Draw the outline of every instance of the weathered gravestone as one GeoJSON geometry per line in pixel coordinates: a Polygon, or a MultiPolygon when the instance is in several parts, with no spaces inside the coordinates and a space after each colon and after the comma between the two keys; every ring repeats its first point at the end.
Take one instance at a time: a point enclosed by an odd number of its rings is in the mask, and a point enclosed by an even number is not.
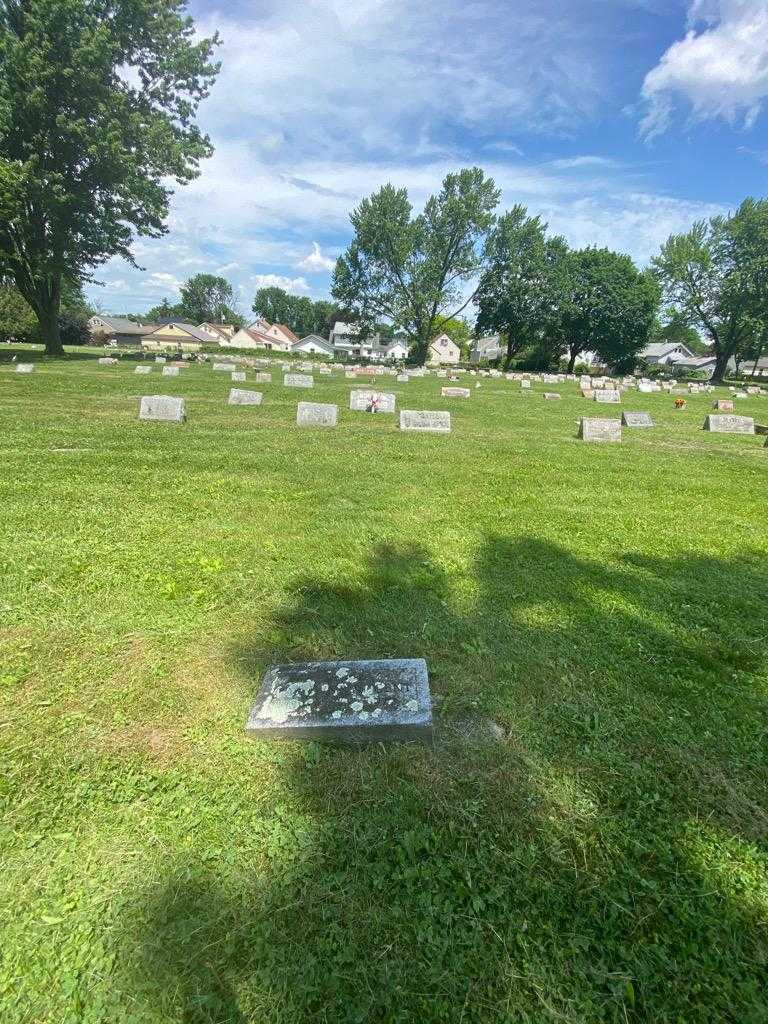
{"type": "Polygon", "coordinates": [[[755,434],[753,418],[734,415],[713,415],[711,414],[706,417],[703,428],[705,431],[747,434],[755,434]]]}
{"type": "Polygon", "coordinates": [[[158,364],[165,364],[166,362],[166,357],[160,356],[156,356],[155,359],[155,363],[158,364]]]}
{"type": "Polygon", "coordinates": [[[733,412],[734,408],[734,402],[731,400],[725,400],[721,399],[716,401],[712,404],[714,409],[721,412],[733,412]]]}
{"type": "Polygon", "coordinates": [[[544,399],[550,401],[557,400],[561,400],[561,393],[544,392],[544,399]]]}
{"type": "Polygon", "coordinates": [[[471,389],[459,387],[441,387],[441,397],[456,398],[469,398],[471,394],[471,389]]]}
{"type": "Polygon", "coordinates": [[[158,395],[153,396],[143,396],[140,401],[139,420],[147,420],[173,422],[184,422],[186,418],[185,400],[177,397],[158,395]]]}
{"type": "Polygon", "coordinates": [[[118,363],[118,359],[113,357],[102,357],[97,360],[99,365],[115,365],[118,363]]]}
{"type": "Polygon", "coordinates": [[[623,426],[632,427],[653,427],[653,422],[649,413],[645,412],[636,412],[626,411],[622,413],[621,422],[623,426]]]}
{"type": "Polygon", "coordinates": [[[312,375],[294,374],[287,373],[284,375],[283,384],[287,387],[312,388],[314,385],[314,381],[312,375]]]}
{"type": "Polygon", "coordinates": [[[621,398],[620,392],[615,389],[605,389],[594,391],[594,400],[599,403],[616,404],[620,402],[621,398]]]}
{"type": "Polygon", "coordinates": [[[261,405],[263,398],[262,393],[250,390],[231,388],[229,394],[228,405],[261,405]]]}
{"type": "Polygon", "coordinates": [[[214,362],[212,365],[212,370],[215,372],[225,372],[230,373],[236,370],[236,366],[232,363],[220,362],[214,362]]]}
{"type": "Polygon", "coordinates": [[[582,387],[581,390],[582,397],[583,397],[589,400],[593,399],[594,395],[595,395],[595,391],[591,388],[582,387]]]}
{"type": "Polygon", "coordinates": [[[26,363],[18,363],[16,367],[16,373],[32,373],[34,370],[34,364],[26,363]]]}
{"type": "Polygon", "coordinates": [[[398,374],[396,377],[397,382],[402,383],[408,383],[410,379],[409,374],[398,374]]]}
{"type": "Polygon", "coordinates": [[[152,372],[152,367],[149,365],[137,365],[135,369],[135,373],[140,375],[149,374],[152,372]]]}
{"type": "Polygon", "coordinates": [[[269,372],[257,372],[255,375],[255,382],[260,383],[271,383],[272,379],[272,374],[269,372]]]}
{"type": "Polygon", "coordinates": [[[451,429],[450,413],[446,411],[427,411],[401,410],[399,427],[403,431],[450,433],[451,429]]]}
{"type": "Polygon", "coordinates": [[[350,394],[349,410],[379,413],[395,413],[396,395],[392,393],[384,393],[375,391],[353,390],[350,394]]]}
{"type": "Polygon", "coordinates": [[[231,380],[236,383],[246,381],[246,373],[243,371],[233,371],[231,375],[231,380]]]}
{"type": "Polygon", "coordinates": [[[327,404],[308,402],[299,402],[297,408],[297,425],[302,426],[336,427],[338,418],[338,406],[334,404],[327,404]]]}
{"type": "Polygon", "coordinates": [[[521,388],[527,390],[531,389],[531,382],[528,380],[521,380],[520,385],[521,383],[521,388]]]}
{"type": "Polygon", "coordinates": [[[621,442],[621,420],[598,418],[591,418],[583,417],[581,421],[578,436],[585,441],[596,442],[621,442]]]}
{"type": "Polygon", "coordinates": [[[167,377],[175,376],[179,376],[179,371],[178,367],[165,365],[162,370],[162,376],[167,377]]]}
{"type": "Polygon", "coordinates": [[[429,743],[432,739],[432,710],[426,662],[422,659],[388,659],[386,660],[319,662],[272,666],[264,675],[246,724],[246,733],[254,738],[291,739],[350,744],[358,744],[388,740],[418,740],[429,743]]]}

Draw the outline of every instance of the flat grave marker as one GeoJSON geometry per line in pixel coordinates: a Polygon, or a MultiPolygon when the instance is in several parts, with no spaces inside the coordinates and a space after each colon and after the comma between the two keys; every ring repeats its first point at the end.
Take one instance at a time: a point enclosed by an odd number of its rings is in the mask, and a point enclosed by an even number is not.
{"type": "Polygon", "coordinates": [[[605,389],[594,391],[594,400],[599,403],[610,404],[618,404],[621,400],[621,395],[619,391],[615,389],[605,389]]]}
{"type": "Polygon", "coordinates": [[[560,393],[544,392],[544,400],[552,401],[561,400],[562,397],[560,393]]]}
{"type": "Polygon", "coordinates": [[[18,363],[15,372],[18,373],[32,373],[34,370],[34,364],[30,363],[18,363]]]}
{"type": "Polygon", "coordinates": [[[272,374],[269,372],[257,372],[255,375],[255,383],[272,383],[272,374]]]}
{"type": "Polygon", "coordinates": [[[246,724],[246,733],[256,739],[290,739],[355,745],[386,740],[418,740],[428,743],[432,741],[433,720],[427,668],[425,659],[388,659],[384,660],[321,662],[272,666],[264,674],[246,724]]]}
{"type": "Polygon", "coordinates": [[[135,374],[144,375],[152,373],[152,367],[149,365],[137,365],[135,369],[135,374]]]}
{"type": "Polygon", "coordinates": [[[236,366],[234,363],[224,362],[214,362],[211,369],[215,372],[222,372],[231,373],[236,371],[236,366]]]}
{"type": "Polygon", "coordinates": [[[441,387],[441,397],[452,398],[469,398],[471,394],[470,389],[458,387],[441,387]]]}
{"type": "Polygon", "coordinates": [[[167,377],[174,377],[179,376],[179,367],[173,366],[165,365],[162,370],[162,376],[167,377]]]}
{"type": "Polygon", "coordinates": [[[144,421],[185,422],[186,418],[185,399],[170,396],[156,395],[154,396],[143,396],[140,401],[139,419],[144,421]]]}
{"type": "Polygon", "coordinates": [[[99,365],[107,365],[109,366],[118,364],[118,359],[113,357],[100,357],[97,361],[99,365]]]}

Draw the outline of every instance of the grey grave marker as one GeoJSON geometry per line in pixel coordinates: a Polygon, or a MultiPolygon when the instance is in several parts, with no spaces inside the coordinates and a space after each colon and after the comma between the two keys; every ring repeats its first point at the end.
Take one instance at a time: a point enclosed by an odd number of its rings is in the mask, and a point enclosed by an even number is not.
{"type": "Polygon", "coordinates": [[[653,427],[653,422],[649,413],[645,412],[637,412],[625,411],[622,415],[621,424],[628,427],[653,427]]]}
{"type": "Polygon", "coordinates": [[[351,390],[349,410],[379,413],[395,413],[396,395],[392,393],[384,393],[375,391],[359,390],[351,390]]]}
{"type": "Polygon", "coordinates": [[[287,387],[312,388],[314,385],[314,381],[312,375],[294,374],[287,373],[284,375],[283,384],[287,387]]]}
{"type": "Polygon", "coordinates": [[[246,724],[246,733],[255,738],[312,740],[344,744],[358,744],[388,740],[419,740],[429,743],[432,739],[432,711],[426,662],[422,659],[388,659],[386,660],[319,662],[272,666],[264,675],[246,724]]]}
{"type": "Polygon", "coordinates": [[[591,418],[583,417],[581,421],[578,436],[585,441],[596,442],[621,442],[621,421],[617,420],[601,418],[591,418]]]}
{"type": "Polygon", "coordinates": [[[158,395],[153,396],[143,396],[140,402],[139,419],[144,420],[175,422],[184,422],[186,419],[185,400],[177,397],[158,395]]]}
{"type": "Polygon", "coordinates": [[[338,418],[338,406],[334,404],[327,404],[308,402],[299,402],[297,408],[297,426],[336,427],[338,418]]]}
{"type": "Polygon", "coordinates": [[[175,376],[179,376],[179,367],[165,365],[162,370],[162,376],[167,377],[175,376]]]}
{"type": "Polygon", "coordinates": [[[231,378],[232,382],[244,382],[246,379],[246,373],[243,371],[232,371],[231,378]]]}
{"type": "Polygon", "coordinates": [[[152,373],[152,367],[149,365],[137,365],[135,369],[135,374],[143,375],[152,373]]]}
{"type": "Polygon", "coordinates": [[[427,411],[401,410],[399,424],[400,430],[404,431],[450,433],[451,429],[450,413],[446,411],[427,411]]]}
{"type": "Polygon", "coordinates": [[[250,390],[232,388],[229,393],[228,405],[261,405],[263,397],[262,393],[250,390]]]}
{"type": "Polygon", "coordinates": [[[620,402],[621,398],[620,392],[615,389],[594,390],[594,400],[599,403],[616,404],[620,402]]]}
{"type": "Polygon", "coordinates": [[[470,389],[458,387],[441,387],[441,397],[454,398],[469,398],[471,394],[470,389]]]}
{"type": "Polygon", "coordinates": [[[703,428],[705,431],[747,434],[755,434],[753,418],[734,415],[710,415],[706,417],[703,428]]]}

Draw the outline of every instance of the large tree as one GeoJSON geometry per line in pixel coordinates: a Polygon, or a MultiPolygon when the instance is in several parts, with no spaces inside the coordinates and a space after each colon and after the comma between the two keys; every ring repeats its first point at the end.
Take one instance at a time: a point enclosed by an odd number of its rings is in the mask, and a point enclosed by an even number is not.
{"type": "Polygon", "coordinates": [[[604,248],[589,247],[568,253],[560,265],[558,331],[568,355],[568,372],[572,373],[578,356],[585,352],[594,352],[607,364],[620,371],[631,370],[641,350],[647,346],[656,321],[659,299],[659,289],[653,274],[639,271],[630,257],[604,248]]]}
{"type": "Polygon", "coordinates": [[[492,180],[477,167],[446,175],[439,193],[429,198],[422,213],[414,217],[406,190],[388,184],[359,204],[350,217],[355,234],[352,242],[335,266],[332,296],[352,311],[363,336],[372,330],[377,320],[387,320],[409,336],[416,363],[424,364],[431,338],[442,329],[443,324],[459,314],[472,300],[475,292],[467,286],[482,266],[485,238],[492,225],[500,194],[492,180]]]}
{"type": "Polygon", "coordinates": [[[200,273],[190,278],[181,288],[179,308],[186,320],[194,324],[198,324],[206,321],[224,324],[233,324],[239,328],[244,323],[235,308],[235,297],[233,288],[225,278],[207,273],[200,273]]]}
{"type": "Polygon", "coordinates": [[[525,206],[517,205],[500,218],[489,237],[487,247],[487,264],[479,283],[476,300],[478,308],[477,333],[497,332],[506,335],[507,363],[522,350],[540,347],[552,322],[557,303],[556,288],[558,257],[566,251],[563,239],[546,239],[546,225],[538,216],[528,217],[525,206]]]}
{"type": "Polygon", "coordinates": [[[740,356],[768,327],[768,200],[749,199],[745,200],[734,214],[695,223],[689,232],[669,238],[652,262],[668,303],[674,306],[682,320],[699,330],[710,341],[717,358],[711,380],[721,384],[731,360],[740,356]]]}
{"type": "Polygon", "coordinates": [[[193,21],[184,14],[184,0],[0,0],[0,274],[9,274],[37,316],[48,354],[63,352],[58,323],[63,280],[88,281],[96,267],[118,254],[135,266],[130,247],[135,235],[163,235],[171,191],[168,178],[182,185],[197,176],[199,161],[211,153],[210,143],[193,122],[197,107],[219,70],[210,58],[217,39],[195,39],[193,21]]]}

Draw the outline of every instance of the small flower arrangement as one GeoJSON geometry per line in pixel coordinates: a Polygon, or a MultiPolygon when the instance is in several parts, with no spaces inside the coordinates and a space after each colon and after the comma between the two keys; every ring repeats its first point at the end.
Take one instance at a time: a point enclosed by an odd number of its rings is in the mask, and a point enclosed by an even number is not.
{"type": "Polygon", "coordinates": [[[674,404],[675,410],[684,410],[687,404],[685,398],[676,398],[674,404]]]}

